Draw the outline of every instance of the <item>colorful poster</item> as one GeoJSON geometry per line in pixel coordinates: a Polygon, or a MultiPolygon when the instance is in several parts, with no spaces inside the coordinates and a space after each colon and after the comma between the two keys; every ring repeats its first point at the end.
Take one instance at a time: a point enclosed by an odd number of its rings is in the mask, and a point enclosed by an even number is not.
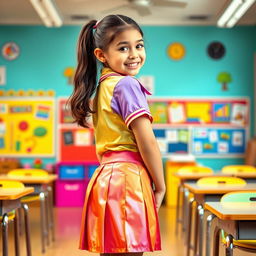
{"type": "Polygon", "coordinates": [[[205,123],[209,123],[212,121],[211,118],[211,103],[209,102],[187,102],[186,105],[187,123],[200,123],[204,124],[205,123]]]}
{"type": "Polygon", "coordinates": [[[183,104],[174,102],[168,106],[168,110],[169,122],[174,123],[184,123],[186,121],[186,117],[184,109],[184,105],[183,104]]]}
{"type": "Polygon", "coordinates": [[[155,102],[150,104],[149,105],[150,111],[153,117],[153,122],[156,123],[167,123],[167,104],[163,102],[155,102]]]}
{"type": "Polygon", "coordinates": [[[232,105],[231,122],[233,124],[239,125],[241,126],[245,125],[247,116],[247,106],[244,104],[240,104],[236,103],[232,105]]]}
{"type": "Polygon", "coordinates": [[[0,155],[4,156],[27,157],[31,157],[35,156],[40,157],[47,157],[55,155],[55,102],[53,98],[42,97],[38,98],[34,97],[1,97],[0,112],[0,136],[1,138],[0,155]]]}
{"type": "Polygon", "coordinates": [[[231,108],[231,104],[229,103],[213,103],[213,121],[216,122],[222,122],[220,123],[226,122],[230,122],[231,108]]]}

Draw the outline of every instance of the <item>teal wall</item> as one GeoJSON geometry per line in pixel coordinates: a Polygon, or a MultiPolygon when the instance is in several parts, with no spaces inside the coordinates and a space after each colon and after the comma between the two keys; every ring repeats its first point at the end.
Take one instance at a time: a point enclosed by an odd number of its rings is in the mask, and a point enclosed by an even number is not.
{"type": "MultiPolygon", "coordinates": [[[[223,29],[212,27],[144,26],[147,55],[147,62],[141,71],[140,75],[153,75],[155,79],[155,96],[250,96],[253,110],[253,56],[256,51],[256,27],[238,27],[231,29],[223,29]],[[180,61],[173,61],[168,58],[166,52],[167,46],[174,41],[178,41],[184,44],[186,48],[186,57],[180,61]],[[206,49],[209,43],[216,40],[223,42],[226,47],[226,56],[220,60],[212,60],[207,56],[206,49]],[[222,71],[230,72],[233,78],[233,82],[229,84],[229,90],[224,92],[216,79],[217,74],[222,71]]],[[[76,42],[81,26],[66,26],[55,29],[50,29],[40,26],[0,26],[0,46],[9,41],[14,41],[20,46],[21,52],[20,57],[13,61],[6,61],[1,55],[0,64],[7,67],[7,85],[2,89],[24,89],[45,90],[52,89],[56,90],[56,96],[69,96],[72,90],[63,74],[64,69],[68,66],[75,66],[76,60],[76,42]]],[[[243,163],[243,159],[200,159],[200,163],[219,169],[225,164],[238,163],[243,163]]],[[[253,115],[251,115],[251,136],[253,132],[253,115]]],[[[55,159],[46,159],[45,162],[51,162],[55,159]]],[[[32,159],[23,159],[24,163],[32,159]]]]}

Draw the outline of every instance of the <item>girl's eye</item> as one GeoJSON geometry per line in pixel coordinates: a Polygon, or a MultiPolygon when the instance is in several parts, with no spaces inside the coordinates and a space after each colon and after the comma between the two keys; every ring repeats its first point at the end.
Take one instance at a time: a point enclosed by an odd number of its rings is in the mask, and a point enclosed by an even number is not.
{"type": "Polygon", "coordinates": [[[138,43],[137,48],[144,48],[144,45],[143,44],[139,44],[138,43]]]}
{"type": "Polygon", "coordinates": [[[119,51],[127,51],[128,49],[128,47],[123,47],[119,48],[119,51]]]}

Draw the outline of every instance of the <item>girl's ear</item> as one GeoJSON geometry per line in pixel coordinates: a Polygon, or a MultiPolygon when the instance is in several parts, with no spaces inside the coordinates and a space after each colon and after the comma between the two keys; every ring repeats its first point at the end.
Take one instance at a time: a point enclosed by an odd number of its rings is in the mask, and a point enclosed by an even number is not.
{"type": "Polygon", "coordinates": [[[99,61],[103,63],[107,62],[106,61],[103,51],[99,48],[95,48],[94,53],[94,54],[99,61]]]}

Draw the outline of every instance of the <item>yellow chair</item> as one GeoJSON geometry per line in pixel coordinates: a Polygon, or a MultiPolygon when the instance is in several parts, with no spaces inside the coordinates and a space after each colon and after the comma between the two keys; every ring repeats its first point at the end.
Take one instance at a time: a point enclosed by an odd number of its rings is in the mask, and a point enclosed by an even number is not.
{"type": "MultiPolygon", "coordinates": [[[[2,224],[2,228],[3,250],[3,256],[8,255],[8,222],[10,221],[14,221],[15,250],[15,255],[20,255],[19,244],[18,219],[17,217],[18,215],[15,210],[10,212],[6,213],[2,216],[0,216],[0,220],[2,224]]],[[[22,207],[24,211],[25,232],[26,238],[26,246],[27,256],[31,256],[31,245],[30,236],[29,221],[28,208],[27,204],[23,203],[22,202],[22,207]]],[[[18,181],[14,181],[0,180],[0,188],[7,189],[22,189],[24,188],[24,184],[18,181]]]]}
{"type": "MultiPolygon", "coordinates": [[[[241,250],[247,250],[245,251],[251,250],[256,253],[256,240],[234,240],[232,236],[227,234],[222,230],[221,229],[222,242],[227,246],[229,251],[231,250],[232,252],[234,246],[240,249],[241,250]]],[[[221,202],[255,202],[256,200],[256,190],[252,191],[234,192],[233,192],[225,194],[221,199],[221,202]]]]}
{"type": "Polygon", "coordinates": [[[226,185],[239,186],[243,186],[247,184],[245,180],[240,178],[234,177],[229,177],[221,176],[219,177],[205,177],[201,178],[197,181],[197,185],[200,186],[213,186],[226,185]]]}
{"type": "Polygon", "coordinates": [[[222,173],[227,174],[231,174],[248,173],[256,173],[256,168],[252,166],[248,165],[228,165],[230,166],[226,166],[222,168],[222,173]]]}
{"type": "Polygon", "coordinates": [[[196,166],[185,166],[180,168],[177,172],[180,174],[187,174],[200,173],[204,173],[209,174],[213,173],[213,170],[211,168],[203,166],[198,166],[194,165],[196,166]]]}
{"type": "MultiPolygon", "coordinates": [[[[48,192],[46,191],[40,191],[39,192],[37,188],[35,188],[35,192],[31,195],[26,196],[22,199],[22,203],[28,203],[36,201],[40,201],[40,209],[41,233],[42,253],[46,252],[45,251],[45,247],[46,241],[48,245],[49,243],[49,230],[50,228],[54,229],[53,219],[49,220],[49,216],[52,218],[53,214],[47,212],[51,209],[47,209],[48,207],[51,208],[50,204],[47,199],[48,199],[48,192]]],[[[46,177],[49,175],[47,171],[39,169],[15,169],[8,172],[7,176],[12,178],[13,179],[17,178],[18,180],[22,177],[29,177],[33,178],[39,177],[41,178],[46,177]]]]}

